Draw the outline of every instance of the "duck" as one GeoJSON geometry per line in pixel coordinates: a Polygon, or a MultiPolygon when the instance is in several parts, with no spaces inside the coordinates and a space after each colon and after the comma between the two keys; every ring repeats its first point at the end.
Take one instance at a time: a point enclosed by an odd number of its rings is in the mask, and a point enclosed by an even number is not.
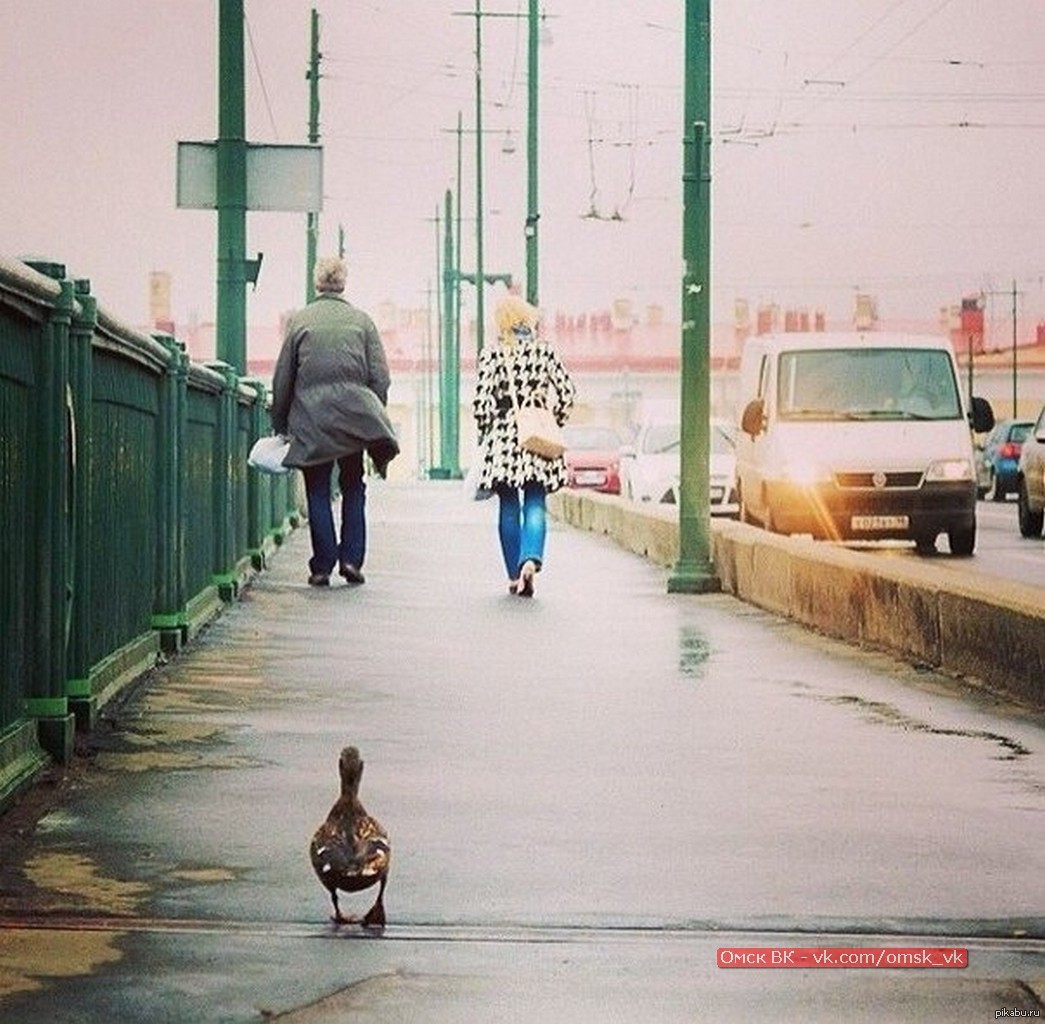
{"type": "Polygon", "coordinates": [[[358,892],[379,885],[376,901],[360,922],[365,929],[382,930],[386,922],[383,897],[387,882],[391,856],[391,843],[388,833],[377,820],[367,813],[358,796],[364,763],[356,746],[347,746],[340,752],[338,764],[341,792],[325,820],[315,831],[310,844],[310,859],[317,877],[330,894],[334,911],[332,919],[336,925],[354,923],[358,919],[342,915],[337,892],[358,892]]]}

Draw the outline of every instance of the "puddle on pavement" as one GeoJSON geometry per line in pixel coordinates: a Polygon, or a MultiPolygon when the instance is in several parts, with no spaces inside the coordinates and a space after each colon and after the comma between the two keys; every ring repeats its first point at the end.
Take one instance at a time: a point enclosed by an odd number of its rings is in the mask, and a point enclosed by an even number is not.
{"type": "Polygon", "coordinates": [[[124,932],[62,931],[35,929],[0,930],[0,1005],[5,997],[41,990],[48,979],[89,975],[101,967],[119,961],[123,955],[117,946],[124,932]]]}
{"type": "Polygon", "coordinates": [[[809,698],[838,706],[853,707],[861,713],[864,720],[874,724],[888,725],[906,731],[944,737],[952,737],[985,741],[998,745],[1002,750],[994,756],[996,760],[1011,761],[1030,754],[1030,750],[1017,741],[1003,735],[986,730],[940,727],[915,719],[891,705],[884,702],[873,701],[854,695],[824,695],[809,693],[797,693],[796,696],[809,698]]]}
{"type": "Polygon", "coordinates": [[[101,873],[93,860],[81,853],[57,851],[40,854],[24,862],[23,871],[27,879],[37,888],[40,897],[33,903],[39,911],[89,911],[115,916],[127,916],[137,913],[142,902],[151,889],[143,882],[123,881],[108,877],[101,873]]]}
{"type": "Polygon", "coordinates": [[[679,631],[679,657],[678,666],[680,674],[684,677],[691,678],[702,676],[704,668],[710,656],[711,649],[709,643],[702,633],[690,626],[682,626],[679,631]]]}

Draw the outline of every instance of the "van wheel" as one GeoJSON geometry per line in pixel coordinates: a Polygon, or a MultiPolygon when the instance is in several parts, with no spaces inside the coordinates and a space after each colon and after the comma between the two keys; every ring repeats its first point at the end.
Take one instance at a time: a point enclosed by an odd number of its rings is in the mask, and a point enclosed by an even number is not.
{"type": "Polygon", "coordinates": [[[921,534],[915,537],[915,545],[917,554],[924,556],[936,553],[936,535],[932,533],[927,534],[921,534]]]}
{"type": "Polygon", "coordinates": [[[968,557],[972,555],[975,547],[976,533],[975,522],[971,526],[962,528],[955,528],[948,531],[948,540],[952,555],[962,557],[968,557]]]}
{"type": "Polygon", "coordinates": [[[1045,522],[1045,510],[1033,511],[1030,507],[1025,478],[1021,478],[1018,487],[1018,522],[1021,535],[1026,538],[1035,538],[1040,536],[1045,522]]]}

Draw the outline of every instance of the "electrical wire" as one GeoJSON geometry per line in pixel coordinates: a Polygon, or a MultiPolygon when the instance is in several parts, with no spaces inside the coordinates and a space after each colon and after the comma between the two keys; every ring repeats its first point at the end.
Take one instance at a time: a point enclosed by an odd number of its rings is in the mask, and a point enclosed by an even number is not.
{"type": "Polygon", "coordinates": [[[280,134],[277,126],[257,51],[249,18],[244,15],[244,20],[252,59],[259,82],[264,103],[275,140],[280,140],[280,134]]]}

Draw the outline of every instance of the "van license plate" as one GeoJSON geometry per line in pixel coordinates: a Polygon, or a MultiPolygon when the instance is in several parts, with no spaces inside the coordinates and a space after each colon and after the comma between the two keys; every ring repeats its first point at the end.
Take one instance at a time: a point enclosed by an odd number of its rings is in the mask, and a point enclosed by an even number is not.
{"type": "Polygon", "coordinates": [[[851,528],[855,531],[894,530],[905,530],[909,528],[909,517],[905,515],[856,515],[851,517],[851,528]]]}

